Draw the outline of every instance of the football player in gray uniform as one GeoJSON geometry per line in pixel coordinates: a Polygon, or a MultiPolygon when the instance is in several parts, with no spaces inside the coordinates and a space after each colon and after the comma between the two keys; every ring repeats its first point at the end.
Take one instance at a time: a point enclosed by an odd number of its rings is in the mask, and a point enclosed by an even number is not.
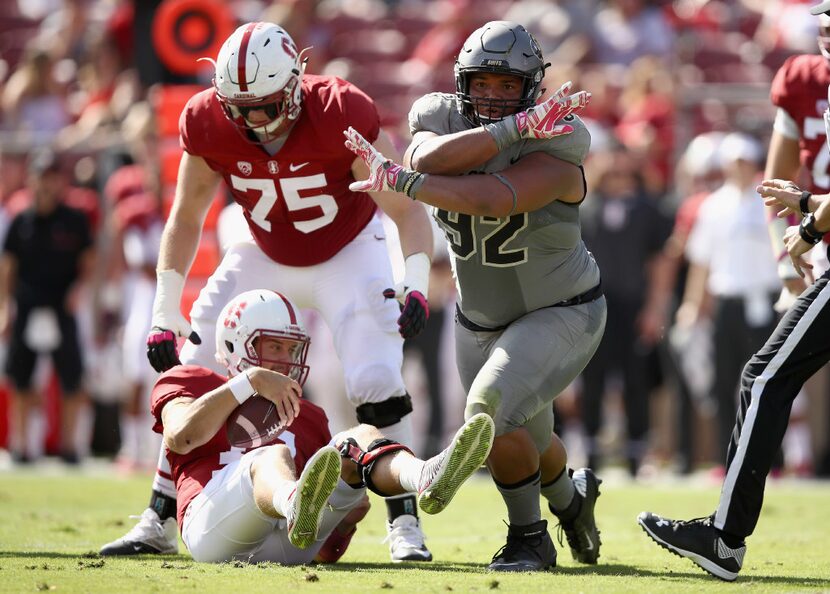
{"type": "Polygon", "coordinates": [[[568,470],[565,446],[553,432],[552,400],[578,376],[596,350],[605,327],[606,309],[597,265],[580,237],[579,206],[587,192],[582,165],[591,137],[575,113],[587,104],[591,96],[585,92],[570,94],[570,82],[540,104],[545,64],[539,45],[521,24],[497,20],[481,27],[467,39],[455,63],[456,94],[430,93],[415,101],[408,119],[413,138],[405,156],[404,166],[389,161],[353,130],[346,130],[346,145],[369,164],[371,178],[352,184],[355,190],[391,189],[428,204],[449,242],[458,291],[456,330],[458,368],[467,393],[466,418],[484,411],[495,419],[496,437],[487,465],[508,509],[509,526],[506,544],[497,552],[488,568],[498,571],[533,571],[554,567],[557,554],[540,510],[540,494],[544,496],[565,533],[575,560],[596,564],[601,542],[593,513],[601,482],[590,469],[568,470]]]}

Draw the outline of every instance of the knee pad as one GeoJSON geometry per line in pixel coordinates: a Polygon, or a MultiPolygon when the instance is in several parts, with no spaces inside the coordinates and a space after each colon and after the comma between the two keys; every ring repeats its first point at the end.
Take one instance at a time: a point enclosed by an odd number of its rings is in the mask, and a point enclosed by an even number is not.
{"type": "Polygon", "coordinates": [[[339,446],[341,457],[352,460],[356,464],[358,472],[361,477],[363,485],[371,491],[383,497],[390,495],[380,491],[371,480],[371,475],[375,464],[380,458],[398,451],[405,451],[412,454],[411,450],[402,444],[385,438],[375,440],[371,443],[366,451],[362,450],[353,438],[347,438],[339,446]]]}
{"type": "Polygon", "coordinates": [[[383,428],[394,424],[400,422],[403,417],[412,412],[412,404],[410,394],[405,394],[402,396],[394,396],[380,402],[362,404],[356,407],[356,414],[358,422],[364,424],[372,425],[378,428],[383,428]]]}

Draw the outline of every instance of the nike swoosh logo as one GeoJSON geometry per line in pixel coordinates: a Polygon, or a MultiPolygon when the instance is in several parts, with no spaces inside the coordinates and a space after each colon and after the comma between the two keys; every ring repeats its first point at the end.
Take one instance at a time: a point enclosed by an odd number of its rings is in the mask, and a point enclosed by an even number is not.
{"type": "Polygon", "coordinates": [[[297,165],[293,164],[289,164],[289,168],[290,172],[295,172],[307,165],[309,164],[309,162],[305,162],[297,165]]]}

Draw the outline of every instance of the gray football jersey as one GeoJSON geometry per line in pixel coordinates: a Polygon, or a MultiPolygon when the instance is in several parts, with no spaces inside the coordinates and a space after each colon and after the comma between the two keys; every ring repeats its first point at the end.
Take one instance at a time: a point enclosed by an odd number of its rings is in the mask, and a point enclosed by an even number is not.
{"type": "MultiPolygon", "coordinates": [[[[444,232],[449,243],[453,269],[458,290],[459,305],[465,316],[475,323],[485,327],[501,327],[531,311],[550,306],[585,292],[599,283],[600,275],[597,265],[581,239],[578,205],[554,201],[540,209],[503,218],[470,215],[431,208],[432,214],[444,232]]],[[[573,116],[574,133],[549,140],[524,139],[508,147],[481,167],[468,173],[491,173],[504,170],[517,160],[532,152],[541,151],[581,167],[590,145],[590,135],[580,118],[573,116]]],[[[417,99],[409,113],[410,132],[430,131],[440,135],[467,130],[474,126],[457,111],[454,94],[432,93],[417,99]]]]}

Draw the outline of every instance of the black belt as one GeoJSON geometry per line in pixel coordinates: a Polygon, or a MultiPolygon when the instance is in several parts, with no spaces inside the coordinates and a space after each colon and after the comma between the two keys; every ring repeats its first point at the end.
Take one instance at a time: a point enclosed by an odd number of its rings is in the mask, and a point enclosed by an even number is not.
{"type": "MultiPolygon", "coordinates": [[[[596,286],[578,295],[551,305],[546,307],[566,307],[578,305],[591,302],[597,299],[603,295],[600,282],[596,286]]],[[[508,324],[497,327],[484,327],[477,324],[468,319],[461,311],[456,303],[455,319],[461,326],[471,331],[478,332],[498,332],[507,328],[508,324]]]]}

